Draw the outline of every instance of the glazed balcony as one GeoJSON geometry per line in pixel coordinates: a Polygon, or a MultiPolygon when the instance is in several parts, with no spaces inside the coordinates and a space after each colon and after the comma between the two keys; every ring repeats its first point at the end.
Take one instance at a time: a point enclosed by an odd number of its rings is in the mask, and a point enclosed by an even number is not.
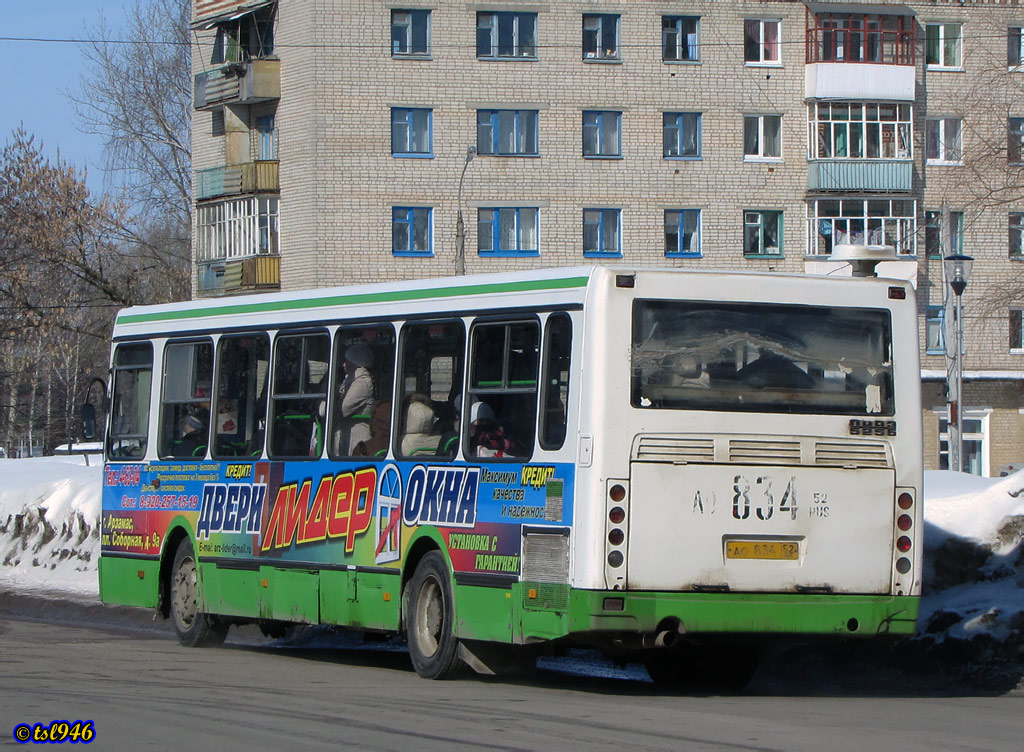
{"type": "Polygon", "coordinates": [[[822,159],[808,162],[808,174],[807,191],[812,192],[843,191],[848,192],[857,191],[899,193],[911,191],[913,182],[913,162],[909,160],[878,160],[822,159]]]}

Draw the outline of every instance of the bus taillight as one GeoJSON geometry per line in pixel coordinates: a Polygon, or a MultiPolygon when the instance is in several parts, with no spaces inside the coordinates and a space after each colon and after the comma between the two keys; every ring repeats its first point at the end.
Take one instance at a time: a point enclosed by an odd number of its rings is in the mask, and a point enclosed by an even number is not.
{"type": "Polygon", "coordinates": [[[902,531],[907,531],[911,528],[913,523],[910,515],[904,514],[899,516],[897,520],[897,524],[898,528],[902,531]]]}
{"type": "Polygon", "coordinates": [[[609,480],[606,489],[606,550],[605,554],[606,568],[605,574],[608,586],[613,589],[625,588],[626,578],[626,562],[625,551],[627,543],[628,509],[628,480],[609,480]]]}

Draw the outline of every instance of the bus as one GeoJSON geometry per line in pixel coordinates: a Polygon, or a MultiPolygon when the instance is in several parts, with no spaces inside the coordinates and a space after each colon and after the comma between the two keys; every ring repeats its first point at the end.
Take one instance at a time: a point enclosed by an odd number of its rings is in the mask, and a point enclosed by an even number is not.
{"type": "Polygon", "coordinates": [[[103,602],[158,609],[188,647],[219,643],[231,625],[256,623],[270,636],[294,624],[322,624],[406,638],[413,667],[424,678],[444,678],[464,664],[486,674],[510,670],[570,644],[600,650],[618,660],[643,662],[654,681],[673,685],[700,677],[742,687],[766,644],[812,638],[884,638],[914,633],[920,595],[923,545],[921,420],[916,301],[910,282],[890,279],[588,266],[277,293],[128,308],[118,313],[113,333],[107,404],[99,582],[103,602]]]}

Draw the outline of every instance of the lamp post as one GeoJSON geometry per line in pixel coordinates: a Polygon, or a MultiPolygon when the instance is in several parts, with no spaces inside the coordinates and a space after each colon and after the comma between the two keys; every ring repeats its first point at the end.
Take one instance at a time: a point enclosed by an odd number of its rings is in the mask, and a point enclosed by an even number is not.
{"type": "MultiPolygon", "coordinates": [[[[944,276],[954,296],[954,317],[955,349],[952,359],[952,379],[947,371],[949,417],[948,422],[949,444],[949,469],[964,472],[962,428],[963,422],[963,345],[964,329],[962,296],[967,286],[974,258],[959,254],[955,254],[943,258],[943,270],[944,276]]],[[[946,346],[947,357],[949,352],[949,343],[947,337],[946,346]]]]}
{"type": "Polygon", "coordinates": [[[457,275],[466,275],[465,254],[465,231],[462,210],[462,196],[464,180],[468,165],[477,153],[477,149],[475,145],[471,145],[467,149],[466,155],[459,183],[457,204],[458,202],[456,236],[456,248],[455,271],[457,275]]]}

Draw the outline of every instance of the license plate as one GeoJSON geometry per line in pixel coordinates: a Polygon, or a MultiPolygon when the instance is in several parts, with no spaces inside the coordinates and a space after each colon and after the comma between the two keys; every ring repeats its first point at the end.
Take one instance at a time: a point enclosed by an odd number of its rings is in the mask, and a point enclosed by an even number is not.
{"type": "Polygon", "coordinates": [[[733,559],[795,560],[799,560],[799,543],[789,541],[746,540],[728,540],[726,544],[726,559],[733,559]]]}

